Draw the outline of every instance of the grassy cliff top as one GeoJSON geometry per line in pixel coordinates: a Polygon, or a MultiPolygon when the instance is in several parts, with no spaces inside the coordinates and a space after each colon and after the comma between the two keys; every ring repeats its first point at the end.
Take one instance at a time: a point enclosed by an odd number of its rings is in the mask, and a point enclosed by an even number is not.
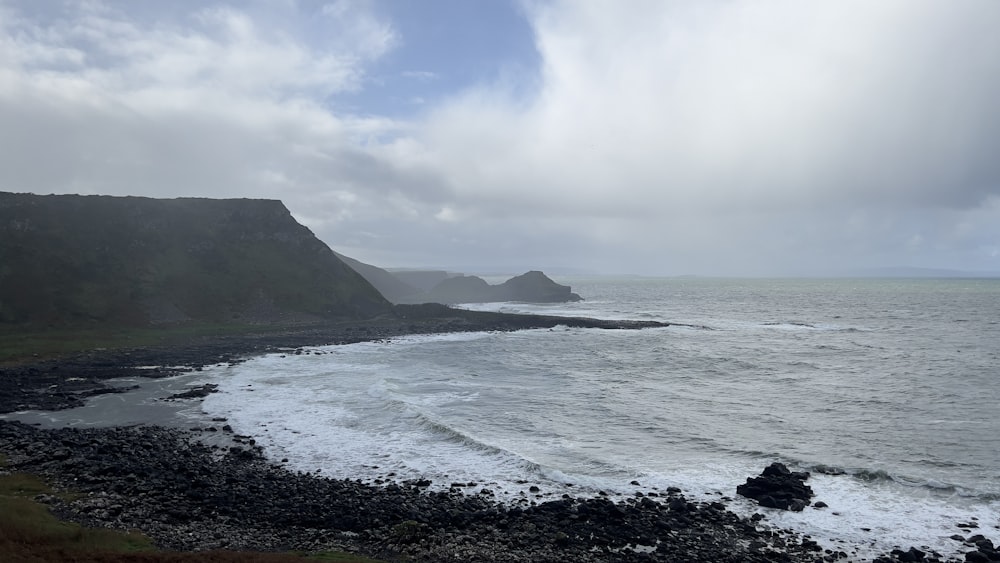
{"type": "Polygon", "coordinates": [[[368,282],[337,258],[329,248],[295,220],[281,202],[272,200],[158,199],[134,197],[17,194],[0,192],[0,329],[27,331],[194,326],[300,324],[332,319],[367,318],[387,311],[390,305],[368,282]]]}

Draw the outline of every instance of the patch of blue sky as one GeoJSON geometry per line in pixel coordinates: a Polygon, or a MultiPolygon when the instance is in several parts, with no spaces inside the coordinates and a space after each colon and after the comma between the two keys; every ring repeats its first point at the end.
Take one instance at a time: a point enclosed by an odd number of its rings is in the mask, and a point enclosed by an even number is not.
{"type": "Polygon", "coordinates": [[[397,44],[386,54],[367,66],[363,86],[359,90],[339,94],[329,100],[333,107],[350,113],[402,118],[418,114],[444,100],[476,86],[495,86],[501,82],[508,95],[518,98],[534,96],[541,60],[535,46],[534,33],[518,2],[507,0],[430,0],[415,2],[384,0],[377,5],[379,13],[387,18],[397,35],[397,44]]]}

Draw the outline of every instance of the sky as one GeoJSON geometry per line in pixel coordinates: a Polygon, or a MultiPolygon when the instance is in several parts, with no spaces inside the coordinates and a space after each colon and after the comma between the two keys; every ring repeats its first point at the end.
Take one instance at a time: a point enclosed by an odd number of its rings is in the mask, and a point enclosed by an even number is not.
{"type": "Polygon", "coordinates": [[[297,219],[336,251],[380,267],[442,268],[472,273],[542,271],[649,275],[826,275],[884,266],[1000,272],[1000,21],[1000,1],[848,0],[815,3],[792,0],[255,0],[224,2],[208,0],[0,0],[0,190],[12,192],[281,199],[297,219]]]}

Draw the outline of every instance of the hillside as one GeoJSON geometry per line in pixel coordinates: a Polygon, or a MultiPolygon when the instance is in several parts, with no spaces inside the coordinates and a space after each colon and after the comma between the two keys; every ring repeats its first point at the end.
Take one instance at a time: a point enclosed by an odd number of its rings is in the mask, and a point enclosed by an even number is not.
{"type": "Polygon", "coordinates": [[[328,247],[294,219],[281,202],[269,200],[156,199],[133,197],[16,194],[0,192],[0,326],[15,327],[148,326],[190,323],[297,323],[322,319],[367,318],[389,310],[390,304],[363,278],[334,255],[328,247]]]}
{"type": "Polygon", "coordinates": [[[515,302],[548,303],[573,302],[583,300],[580,296],[572,292],[569,286],[558,284],[540,271],[531,271],[511,278],[501,284],[491,285],[478,276],[462,276],[446,279],[430,290],[423,298],[428,301],[446,304],[511,301],[515,302]]]}
{"type": "Polygon", "coordinates": [[[367,264],[341,254],[335,253],[342,261],[360,274],[371,284],[387,299],[393,303],[411,302],[422,294],[422,290],[407,283],[396,275],[380,268],[367,264]]]}
{"type": "Polygon", "coordinates": [[[504,302],[556,303],[582,301],[581,297],[571,291],[571,287],[557,283],[540,271],[531,271],[511,278],[501,284],[491,285],[480,277],[455,274],[443,271],[416,271],[412,270],[393,272],[338,254],[341,259],[381,292],[391,302],[397,304],[410,304],[433,303],[446,304],[504,302]]]}

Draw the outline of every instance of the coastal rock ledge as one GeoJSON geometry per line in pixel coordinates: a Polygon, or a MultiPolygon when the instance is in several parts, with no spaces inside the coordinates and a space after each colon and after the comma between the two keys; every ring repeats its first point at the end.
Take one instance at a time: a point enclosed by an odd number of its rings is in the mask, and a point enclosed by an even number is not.
{"type": "Polygon", "coordinates": [[[759,477],[748,478],[746,483],[737,487],[737,493],[745,497],[756,500],[760,506],[795,511],[800,511],[810,504],[813,493],[812,489],[803,482],[811,475],[807,472],[792,472],[783,464],[775,462],[764,469],[759,477]]]}

